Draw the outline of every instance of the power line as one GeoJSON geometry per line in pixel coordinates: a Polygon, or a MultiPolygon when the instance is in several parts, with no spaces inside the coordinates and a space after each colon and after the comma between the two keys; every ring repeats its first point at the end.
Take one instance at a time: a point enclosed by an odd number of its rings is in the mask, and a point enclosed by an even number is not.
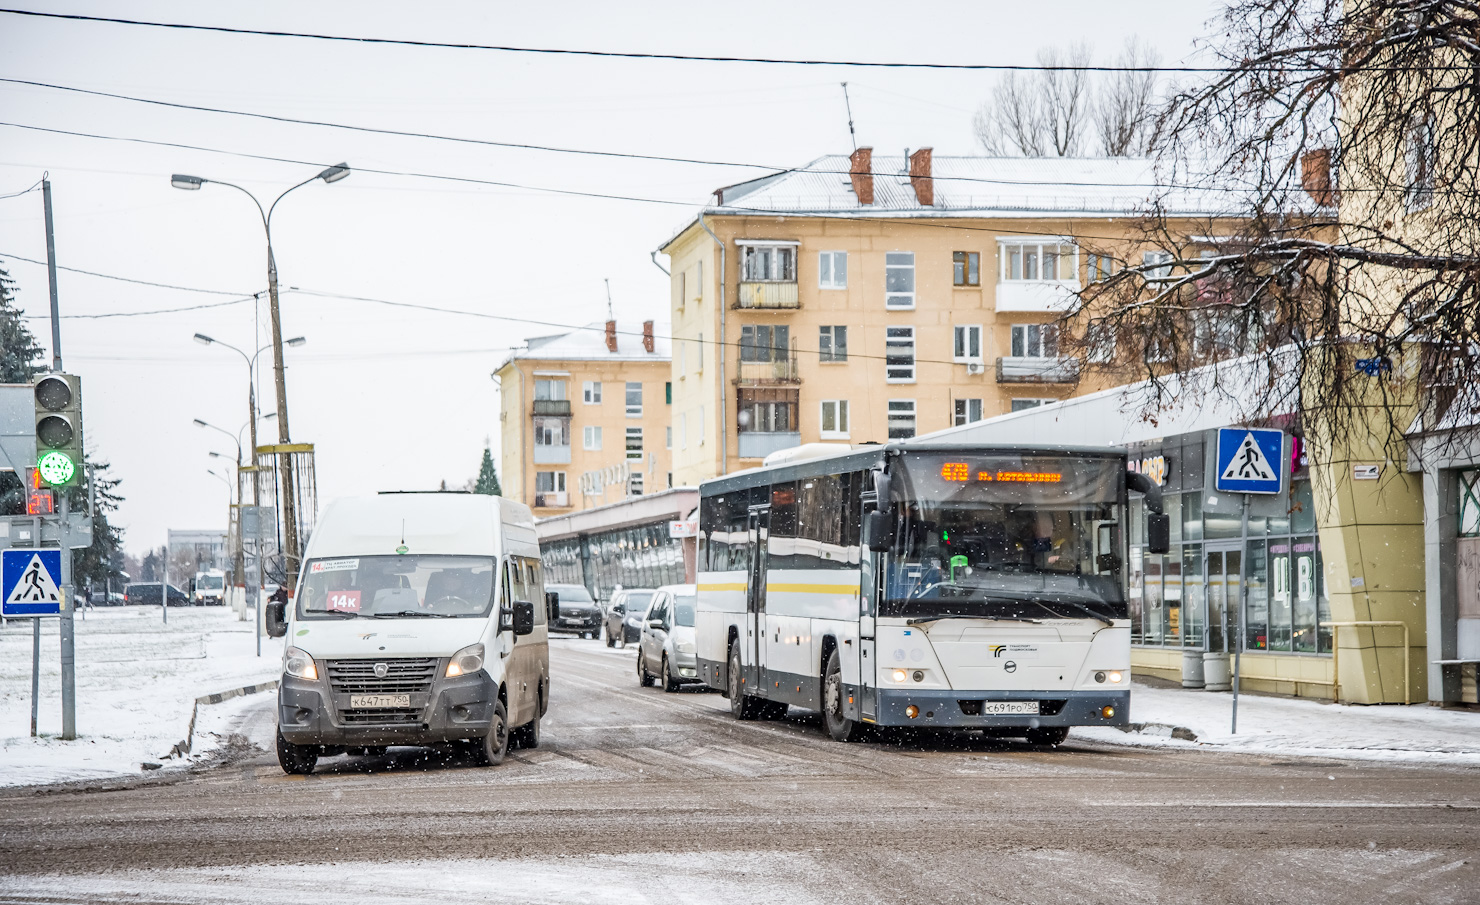
{"type": "Polygon", "coordinates": [[[19,197],[34,191],[41,187],[43,180],[36,180],[38,181],[26,189],[16,192],[5,194],[0,194],[0,200],[4,200],[19,197]]]}
{"type": "MultiPolygon", "coordinates": [[[[1172,73],[1222,74],[1231,71],[1224,67],[1164,66],[1030,65],[886,61],[830,60],[637,52],[425,41],[409,39],[366,37],[154,21],[0,8],[0,13],[40,18],[253,36],[305,39],[371,45],[382,45],[507,53],[666,61],[757,64],[795,66],[827,66],[958,71],[1001,71],[1172,73]]],[[[1282,71],[1300,71],[1300,67],[1282,66],[1282,71]]],[[[1328,71],[1318,67],[1306,67],[1310,71],[1328,71]]]]}
{"type": "MultiPolygon", "coordinates": [[[[172,290],[218,295],[241,296],[244,293],[222,290],[197,288],[149,281],[58,265],[57,269],[94,277],[172,290]]],[[[45,266],[46,262],[0,251],[0,259],[11,259],[33,264],[45,266]]],[[[252,294],[245,294],[246,300],[256,297],[252,294]]]]}

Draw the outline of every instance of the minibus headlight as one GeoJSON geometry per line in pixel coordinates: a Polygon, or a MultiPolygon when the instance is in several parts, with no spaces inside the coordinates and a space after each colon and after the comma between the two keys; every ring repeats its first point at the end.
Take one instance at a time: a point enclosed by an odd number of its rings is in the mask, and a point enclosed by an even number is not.
{"type": "Polygon", "coordinates": [[[445,675],[450,678],[474,673],[481,669],[483,665],[485,649],[481,642],[468,646],[458,651],[450,658],[445,675]]]}
{"type": "Polygon", "coordinates": [[[307,680],[317,680],[318,676],[314,660],[308,653],[298,648],[291,646],[285,649],[283,670],[286,675],[307,680]]]}
{"type": "Polygon", "coordinates": [[[905,670],[897,669],[892,672],[893,681],[901,683],[905,682],[908,676],[905,670]]]}

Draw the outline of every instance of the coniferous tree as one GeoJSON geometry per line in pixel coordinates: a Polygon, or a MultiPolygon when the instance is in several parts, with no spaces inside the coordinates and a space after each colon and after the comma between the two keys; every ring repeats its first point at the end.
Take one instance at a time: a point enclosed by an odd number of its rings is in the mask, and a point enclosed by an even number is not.
{"type": "Polygon", "coordinates": [[[502,495],[500,484],[492,458],[490,448],[486,446],[483,456],[477,480],[474,489],[475,493],[498,496],[502,495]]]}

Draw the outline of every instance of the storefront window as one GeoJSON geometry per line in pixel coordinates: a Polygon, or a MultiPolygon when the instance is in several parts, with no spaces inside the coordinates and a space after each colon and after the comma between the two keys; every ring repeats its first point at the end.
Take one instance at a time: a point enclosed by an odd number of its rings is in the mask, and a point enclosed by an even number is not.
{"type": "Polygon", "coordinates": [[[1202,496],[1201,491],[1181,494],[1181,504],[1182,524],[1181,535],[1183,540],[1190,541],[1201,540],[1203,535],[1203,523],[1202,496]]]}
{"type": "Polygon", "coordinates": [[[1143,547],[1135,546],[1129,550],[1128,587],[1128,614],[1131,622],[1132,642],[1138,644],[1144,642],[1143,622],[1144,610],[1143,604],[1144,586],[1143,547]]]}
{"type": "MultiPolygon", "coordinates": [[[[1165,615],[1163,643],[1170,646],[1180,645],[1183,595],[1182,563],[1178,554],[1180,547],[1173,547],[1171,555],[1164,557],[1164,573],[1163,602],[1165,615]]],[[[1173,518],[1173,526],[1178,525],[1178,520],[1173,518]]]]}
{"type": "Polygon", "coordinates": [[[1158,645],[1162,643],[1164,625],[1163,600],[1163,576],[1165,556],[1148,554],[1145,558],[1144,623],[1144,643],[1158,645]]]}
{"type": "Polygon", "coordinates": [[[1291,497],[1291,532],[1297,534],[1310,534],[1316,531],[1315,515],[1311,484],[1308,480],[1293,482],[1291,497]]]}
{"type": "Polygon", "coordinates": [[[1316,543],[1313,537],[1301,537],[1293,540],[1290,575],[1291,593],[1293,600],[1293,650],[1299,652],[1317,652],[1316,624],[1318,620],[1318,604],[1320,579],[1317,567],[1316,543]]]}
{"type": "Polygon", "coordinates": [[[1245,616],[1245,649],[1278,650],[1289,650],[1288,603],[1285,604],[1286,614],[1282,623],[1271,625],[1271,603],[1269,593],[1269,552],[1264,541],[1250,541],[1248,545],[1249,557],[1247,608],[1245,616]]]}
{"type": "MultiPolygon", "coordinates": [[[[1256,569],[1264,568],[1255,574],[1265,575],[1268,598],[1267,612],[1268,626],[1267,638],[1269,651],[1291,651],[1291,600],[1290,577],[1291,545],[1288,539],[1282,538],[1268,542],[1266,561],[1256,554],[1252,561],[1256,569]]],[[[1262,550],[1265,545],[1261,543],[1256,546],[1262,550]]]]}
{"type": "Polygon", "coordinates": [[[1183,645],[1189,647],[1202,647],[1204,639],[1204,614],[1203,609],[1204,597],[1202,547],[1197,544],[1189,544],[1182,548],[1182,598],[1183,645]]]}

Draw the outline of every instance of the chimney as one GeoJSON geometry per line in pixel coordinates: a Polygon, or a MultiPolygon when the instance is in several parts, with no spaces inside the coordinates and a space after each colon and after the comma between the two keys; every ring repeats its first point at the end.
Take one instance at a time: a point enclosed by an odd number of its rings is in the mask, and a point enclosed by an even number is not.
{"type": "Polygon", "coordinates": [[[646,353],[651,354],[654,352],[654,345],[653,320],[648,320],[643,322],[643,348],[646,353]]]}
{"type": "Polygon", "coordinates": [[[1305,192],[1321,207],[1333,207],[1336,199],[1332,184],[1331,149],[1316,149],[1307,152],[1301,156],[1301,185],[1305,192]]]}
{"type": "Polygon", "coordinates": [[[872,147],[862,147],[855,150],[850,158],[850,181],[860,204],[871,205],[874,201],[874,190],[873,175],[871,170],[872,162],[872,147]]]}
{"type": "Polygon", "coordinates": [[[605,335],[606,345],[610,353],[616,353],[618,349],[616,327],[616,320],[609,320],[606,322],[605,335]]]}
{"type": "Polygon", "coordinates": [[[909,156],[909,171],[910,181],[920,205],[933,207],[932,148],[925,147],[919,149],[913,154],[909,156]]]}

